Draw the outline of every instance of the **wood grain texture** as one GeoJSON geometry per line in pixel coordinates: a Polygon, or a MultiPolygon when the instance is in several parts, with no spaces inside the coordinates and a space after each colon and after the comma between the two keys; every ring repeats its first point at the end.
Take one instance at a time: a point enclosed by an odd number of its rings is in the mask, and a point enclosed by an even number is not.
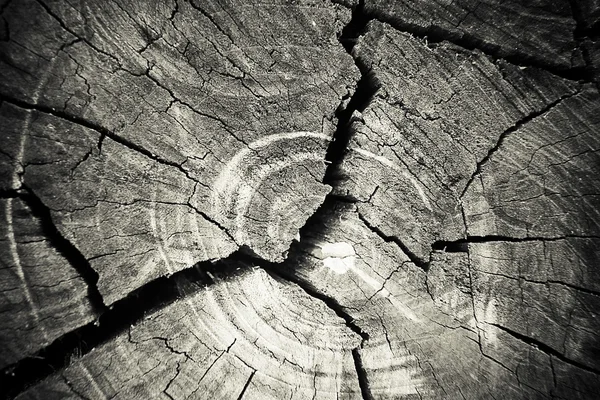
{"type": "MultiPolygon", "coordinates": [[[[385,24],[372,22],[366,35],[361,38],[353,51],[370,70],[381,87],[368,107],[354,123],[350,150],[341,167],[342,171],[350,179],[338,188],[342,194],[358,199],[362,216],[386,235],[398,237],[423,263],[427,262],[431,244],[437,240],[454,240],[466,235],[462,203],[472,204],[468,194],[463,200],[463,194],[487,159],[505,136],[536,116],[547,112],[557,104],[581,91],[578,85],[534,68],[520,68],[505,62],[494,62],[478,51],[468,51],[447,43],[429,46],[423,41],[397,31],[385,24]]],[[[583,117],[593,121],[590,113],[583,117]]]]}
{"type": "Polygon", "coordinates": [[[595,304],[598,300],[598,292],[582,283],[597,280],[595,267],[600,255],[593,240],[572,239],[549,242],[514,243],[501,241],[468,245],[468,252],[433,251],[430,269],[427,273],[412,263],[394,242],[384,240],[363,222],[355,205],[338,203],[327,218],[305,238],[306,248],[285,274],[336,300],[366,335],[359,349],[372,398],[511,398],[594,398],[600,388],[593,376],[598,373],[595,304]],[[332,245],[341,248],[342,244],[350,250],[346,252],[331,252],[332,245]]]}
{"type": "Polygon", "coordinates": [[[417,30],[425,34],[448,40],[456,40],[485,49],[497,57],[508,57],[541,63],[561,69],[583,66],[584,62],[574,35],[577,26],[572,3],[581,3],[581,7],[593,7],[592,2],[583,1],[553,0],[503,1],[496,0],[422,1],[365,0],[365,9],[379,18],[412,30],[417,30]]]}
{"type": "Polygon", "coordinates": [[[321,183],[326,149],[334,129],[333,114],[341,98],[349,94],[359,76],[353,62],[335,39],[350,14],[345,8],[318,1],[288,8],[276,2],[256,7],[250,4],[230,9],[218,3],[152,2],[71,5],[65,2],[10,2],[3,11],[11,39],[1,44],[3,78],[0,89],[7,96],[3,108],[12,137],[5,137],[9,159],[3,151],[2,169],[21,168],[24,155],[35,154],[37,164],[17,173],[23,180],[2,184],[12,189],[27,185],[53,212],[54,222],[82,251],[101,275],[100,289],[109,305],[144,283],[201,261],[222,258],[244,244],[271,261],[281,261],[291,241],[330,189],[321,183]],[[46,144],[28,137],[29,129],[58,128],[43,135],[54,135],[55,147],[37,148],[46,144]],[[64,161],[55,166],[51,158],[60,147],[64,161]],[[61,148],[67,137],[74,148],[61,148]]]}
{"type": "Polygon", "coordinates": [[[598,177],[600,163],[598,130],[600,126],[600,112],[598,91],[593,87],[587,86],[580,93],[564,100],[552,108],[504,136],[501,145],[481,164],[479,174],[467,190],[463,199],[468,233],[475,236],[500,235],[521,238],[531,237],[600,236],[598,203],[599,186],[598,177]]]}
{"type": "Polygon", "coordinates": [[[76,269],[54,247],[43,232],[40,220],[33,216],[28,206],[20,198],[8,198],[0,200],[0,302],[0,317],[2,321],[0,332],[0,369],[38,351],[66,333],[93,320],[95,316],[87,295],[87,285],[76,269]]]}
{"type": "Polygon", "coordinates": [[[360,339],[330,310],[321,302],[312,298],[295,285],[276,280],[260,269],[246,269],[237,276],[217,283],[146,317],[140,322],[111,341],[72,363],[69,368],[21,395],[18,399],[51,398],[113,398],[132,399],[161,398],[235,398],[239,397],[262,399],[358,398],[360,394],[350,351],[360,339]]]}
{"type": "Polygon", "coordinates": [[[0,253],[0,399],[420,399],[600,399],[600,272],[600,155],[600,61],[597,0],[550,0],[502,1],[274,0],[245,2],[234,0],[123,0],[74,2],[62,0],[0,1],[0,253]]]}

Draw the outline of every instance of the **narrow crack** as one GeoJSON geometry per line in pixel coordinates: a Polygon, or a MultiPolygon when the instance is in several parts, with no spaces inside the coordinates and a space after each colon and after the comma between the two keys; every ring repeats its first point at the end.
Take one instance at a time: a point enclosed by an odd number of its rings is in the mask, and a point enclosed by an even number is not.
{"type": "Polygon", "coordinates": [[[237,399],[238,400],[242,400],[242,399],[254,376],[257,371],[255,370],[253,370],[253,371],[246,382],[244,386],[237,399]]]}
{"type": "Polygon", "coordinates": [[[432,243],[432,251],[461,252],[468,253],[468,244],[483,243],[507,242],[514,243],[541,242],[550,242],[561,241],[571,239],[600,239],[598,236],[573,235],[569,235],[550,237],[533,237],[533,236],[521,238],[497,235],[473,236],[470,235],[465,238],[452,241],[444,241],[442,240],[432,243]]]}
{"type": "Polygon", "coordinates": [[[359,212],[358,215],[359,219],[363,222],[365,226],[382,239],[388,243],[393,243],[397,245],[400,249],[410,260],[414,264],[422,269],[426,272],[428,272],[430,265],[429,261],[425,260],[414,253],[396,236],[389,236],[387,235],[377,227],[373,225],[359,212]]]}
{"type": "Polygon", "coordinates": [[[461,200],[475,179],[482,171],[482,169],[491,158],[500,148],[508,136],[514,133],[527,124],[549,112],[554,108],[565,100],[574,96],[580,93],[578,89],[576,92],[561,96],[561,97],[542,108],[527,115],[518,121],[513,125],[500,134],[496,143],[481,160],[477,163],[476,168],[467,182],[460,196],[461,200]]]}
{"type": "Polygon", "coordinates": [[[103,141],[107,137],[131,150],[141,154],[152,160],[164,165],[176,168],[185,175],[189,179],[196,182],[182,166],[175,162],[164,159],[145,148],[133,142],[118,135],[106,128],[96,123],[81,117],[43,105],[29,103],[4,94],[0,94],[0,100],[5,101],[8,103],[23,109],[35,111],[53,116],[77,125],[87,128],[96,132],[100,135],[97,149],[101,150],[103,141]]]}
{"type": "Polygon", "coordinates": [[[288,272],[278,264],[271,264],[263,260],[257,260],[257,264],[275,279],[279,281],[283,280],[292,283],[300,288],[310,296],[321,301],[339,317],[344,320],[347,327],[362,338],[363,343],[369,340],[369,334],[356,324],[354,319],[336,299],[325,294],[319,291],[309,282],[293,274],[288,272]]]}
{"type": "Polygon", "coordinates": [[[503,331],[517,339],[531,346],[536,348],[550,356],[554,357],[572,366],[592,373],[596,375],[600,375],[600,370],[593,368],[574,360],[572,360],[550,346],[538,340],[522,334],[501,325],[491,323],[489,324],[503,331]]]}

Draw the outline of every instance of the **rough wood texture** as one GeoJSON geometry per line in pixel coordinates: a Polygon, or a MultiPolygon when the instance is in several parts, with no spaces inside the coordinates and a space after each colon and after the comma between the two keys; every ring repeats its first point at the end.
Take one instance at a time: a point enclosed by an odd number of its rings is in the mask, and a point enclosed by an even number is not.
{"type": "Polygon", "coordinates": [[[600,179],[600,61],[597,0],[470,1],[310,0],[245,2],[236,0],[125,0],[72,2],[63,0],[0,0],[0,335],[0,399],[378,399],[600,399],[600,179]]]}
{"type": "Polygon", "coordinates": [[[500,235],[519,238],[534,237],[554,238],[568,236],[591,236],[600,237],[599,181],[600,171],[600,138],[598,134],[600,127],[600,98],[596,89],[586,86],[580,93],[564,100],[543,113],[502,136],[501,142],[479,166],[479,173],[466,191],[463,199],[468,234],[477,236],[500,235]]]}
{"type": "Polygon", "coordinates": [[[139,323],[77,361],[61,373],[18,397],[19,399],[100,398],[130,399],[137,398],[239,398],[253,399],[312,398],[335,399],[355,398],[360,391],[350,350],[361,340],[325,304],[311,297],[296,285],[275,280],[262,270],[247,269],[235,277],[215,284],[146,317],[139,323]]]}
{"type": "Polygon", "coordinates": [[[485,49],[498,57],[511,57],[551,65],[561,69],[583,66],[584,62],[573,33],[577,26],[571,3],[581,3],[581,8],[597,11],[597,7],[590,1],[548,0],[507,1],[491,0],[426,1],[365,0],[365,10],[382,19],[433,37],[438,40],[442,39],[458,41],[485,49]]]}
{"type": "Polygon", "coordinates": [[[522,398],[593,398],[600,390],[598,379],[589,379],[600,371],[598,359],[598,321],[595,317],[598,299],[596,266],[600,258],[593,239],[568,239],[548,242],[540,241],[523,243],[499,242],[469,244],[466,252],[433,251],[430,269],[427,273],[412,263],[394,242],[384,240],[362,221],[355,206],[337,203],[329,216],[304,239],[307,247],[283,273],[336,300],[362,332],[364,339],[358,349],[373,398],[522,398]]]}
{"type": "MultiPolygon", "coordinates": [[[[470,192],[479,179],[481,170],[503,141],[548,115],[552,115],[555,107],[569,108],[571,114],[554,138],[545,130],[540,130],[548,142],[559,140],[561,135],[570,136],[577,125],[594,127],[598,101],[581,99],[586,107],[566,101],[582,90],[579,85],[534,68],[523,69],[502,61],[495,63],[479,51],[468,51],[447,43],[429,46],[424,41],[399,32],[384,23],[371,22],[367,33],[359,41],[353,52],[372,72],[381,87],[368,107],[354,123],[350,151],[342,166],[342,173],[351,178],[340,186],[341,192],[359,200],[361,215],[388,236],[396,236],[423,265],[428,261],[428,254],[434,241],[458,239],[466,235],[462,204],[467,204],[466,211],[476,202],[470,192]]],[[[501,232],[475,232],[467,212],[467,232],[472,235],[505,234],[501,232]]],[[[566,218],[586,215],[563,205],[566,218]]],[[[528,152],[534,152],[541,144],[532,149],[518,152],[524,167],[528,159],[528,152]]],[[[594,177],[596,164],[582,163],[584,171],[594,177]]],[[[551,209],[538,210],[527,215],[538,219],[540,211],[552,215],[551,209]]],[[[576,191],[567,186],[561,189],[564,194],[575,195],[576,191]]],[[[490,176],[505,171],[491,168],[490,176]]],[[[515,188],[514,184],[506,189],[511,193],[515,188]]],[[[597,159],[597,154],[590,152],[588,156],[597,159]]],[[[597,137],[593,128],[588,135],[597,137]]],[[[516,170],[522,165],[513,161],[516,170]]],[[[598,96],[590,90],[587,96],[598,96]]],[[[525,192],[531,187],[522,186],[525,192]]]]}
{"type": "Polygon", "coordinates": [[[325,171],[324,154],[334,129],[333,114],[341,98],[350,91],[359,75],[353,62],[337,42],[336,36],[349,17],[349,11],[323,2],[288,8],[276,2],[258,7],[248,4],[233,9],[218,3],[160,2],[81,4],[76,8],[65,2],[12,2],[2,11],[11,39],[2,43],[2,92],[7,94],[3,108],[4,124],[14,136],[3,136],[3,170],[10,162],[24,179],[2,185],[14,189],[27,185],[52,211],[57,228],[77,246],[100,274],[100,290],[108,305],[156,277],[188,267],[199,261],[224,257],[244,244],[268,260],[280,261],[297,231],[323,200],[329,188],[320,182],[325,171]],[[29,129],[53,136],[42,142],[30,138],[29,129]],[[62,152],[62,163],[53,163],[58,152],[62,152]],[[56,148],[41,149],[50,139],[56,148]],[[35,166],[25,157],[35,153],[35,166]],[[73,148],[62,147],[68,139],[73,148]]]}
{"type": "Polygon", "coordinates": [[[43,232],[40,220],[32,215],[27,205],[18,198],[0,199],[0,301],[0,314],[2,321],[0,332],[0,369],[36,352],[64,334],[93,320],[94,316],[93,310],[87,296],[87,285],[76,269],[54,247],[43,232]]]}

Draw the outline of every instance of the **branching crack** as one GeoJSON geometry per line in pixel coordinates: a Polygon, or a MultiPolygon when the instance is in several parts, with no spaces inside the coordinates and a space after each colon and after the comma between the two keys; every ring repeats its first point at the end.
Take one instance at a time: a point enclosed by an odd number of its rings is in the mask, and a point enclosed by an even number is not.
{"type": "MultiPolygon", "coordinates": [[[[593,72],[588,66],[567,67],[544,59],[516,48],[509,50],[504,49],[468,32],[459,30],[453,31],[442,27],[433,23],[428,26],[420,26],[402,19],[401,17],[388,15],[384,11],[363,9],[362,2],[359,6],[362,15],[361,19],[365,25],[370,21],[374,20],[386,23],[398,31],[407,33],[413,36],[426,40],[429,45],[444,42],[448,42],[468,50],[478,50],[493,59],[504,59],[516,65],[542,69],[565,79],[582,82],[593,82],[593,72]]],[[[585,35],[590,35],[590,31],[586,31],[585,35]]]]}
{"type": "Polygon", "coordinates": [[[164,159],[159,156],[154,154],[149,150],[118,135],[104,127],[96,123],[75,115],[46,106],[42,105],[29,103],[0,93],[0,99],[23,109],[31,110],[50,115],[97,132],[100,136],[98,148],[101,149],[103,140],[107,137],[120,144],[161,164],[170,166],[176,168],[187,176],[191,180],[195,181],[180,164],[164,159]]]}
{"type": "Polygon", "coordinates": [[[0,398],[12,398],[24,389],[46,378],[55,372],[67,366],[72,358],[83,356],[102,343],[106,343],[144,318],[145,315],[155,310],[164,308],[178,299],[193,294],[215,283],[215,277],[233,277],[244,272],[235,261],[245,257],[237,252],[217,262],[206,261],[167,277],[162,277],[148,283],[132,292],[126,297],[116,302],[95,321],[67,333],[33,355],[7,367],[0,371],[0,385],[3,389],[0,398]]]}
{"type": "Polygon", "coordinates": [[[396,244],[405,255],[409,258],[412,263],[421,268],[426,272],[429,270],[429,261],[426,261],[414,253],[396,236],[389,236],[382,232],[380,229],[373,225],[359,212],[358,214],[359,218],[364,224],[370,230],[386,242],[396,244]]]}

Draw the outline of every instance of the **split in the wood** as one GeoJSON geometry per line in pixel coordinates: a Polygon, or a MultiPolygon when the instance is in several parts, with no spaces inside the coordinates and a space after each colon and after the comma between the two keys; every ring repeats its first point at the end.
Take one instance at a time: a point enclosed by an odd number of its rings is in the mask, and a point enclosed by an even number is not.
{"type": "Polygon", "coordinates": [[[500,148],[507,137],[512,134],[518,131],[527,124],[533,121],[537,118],[542,117],[549,112],[566,99],[570,98],[579,94],[581,90],[574,91],[576,92],[563,95],[546,106],[527,115],[518,121],[512,126],[500,134],[496,143],[481,160],[479,160],[473,173],[465,185],[460,197],[462,199],[473,182],[481,172],[483,167],[500,148]]]}
{"type": "Polygon", "coordinates": [[[97,272],[90,266],[89,262],[73,244],[58,230],[53,221],[49,210],[30,188],[24,184],[17,193],[18,197],[30,208],[32,215],[36,217],[41,221],[42,229],[48,240],[54,247],[70,264],[80,275],[86,283],[88,288],[88,298],[95,313],[98,316],[105,312],[107,308],[99,291],[97,285],[99,276],[97,272]]]}
{"type": "MultiPolygon", "coordinates": [[[[388,24],[398,31],[408,33],[418,38],[425,39],[432,48],[442,42],[449,42],[468,50],[477,50],[495,59],[503,59],[520,66],[540,68],[561,77],[571,80],[590,83],[594,81],[594,70],[586,59],[584,65],[573,64],[569,65],[542,54],[518,45],[508,46],[504,42],[501,46],[485,37],[485,33],[480,34],[459,28],[461,22],[476,10],[479,4],[470,11],[466,13],[456,26],[449,26],[450,20],[446,21],[438,16],[433,15],[429,16],[428,10],[420,4],[398,4],[398,12],[394,11],[395,2],[373,1],[366,5],[366,0],[361,0],[353,8],[360,11],[360,21],[364,25],[373,20],[383,22],[388,24]],[[425,9],[416,13],[419,17],[413,22],[404,14],[421,8],[425,9]]],[[[582,43],[584,39],[597,36],[594,28],[582,29],[580,21],[581,17],[581,10],[577,1],[569,1],[575,26],[574,34],[578,48],[573,50],[572,58],[583,57],[578,52],[586,52],[582,43]]],[[[482,17],[474,16],[475,22],[482,17]]],[[[470,2],[464,2],[463,6],[467,6],[470,2]]],[[[350,29],[355,27],[351,24],[350,29]]],[[[457,7],[461,6],[459,1],[457,7]]]]}
{"type": "Polygon", "coordinates": [[[150,282],[113,304],[92,322],[64,335],[42,350],[0,371],[0,386],[4,388],[0,398],[11,398],[33,384],[42,380],[56,371],[68,366],[73,359],[83,356],[98,346],[109,341],[117,335],[143,319],[145,315],[155,310],[161,309],[179,299],[211,286],[216,280],[231,279],[245,271],[233,266],[228,261],[246,257],[238,252],[233,254],[229,258],[215,262],[205,262],[167,277],[162,277],[150,282]]]}

